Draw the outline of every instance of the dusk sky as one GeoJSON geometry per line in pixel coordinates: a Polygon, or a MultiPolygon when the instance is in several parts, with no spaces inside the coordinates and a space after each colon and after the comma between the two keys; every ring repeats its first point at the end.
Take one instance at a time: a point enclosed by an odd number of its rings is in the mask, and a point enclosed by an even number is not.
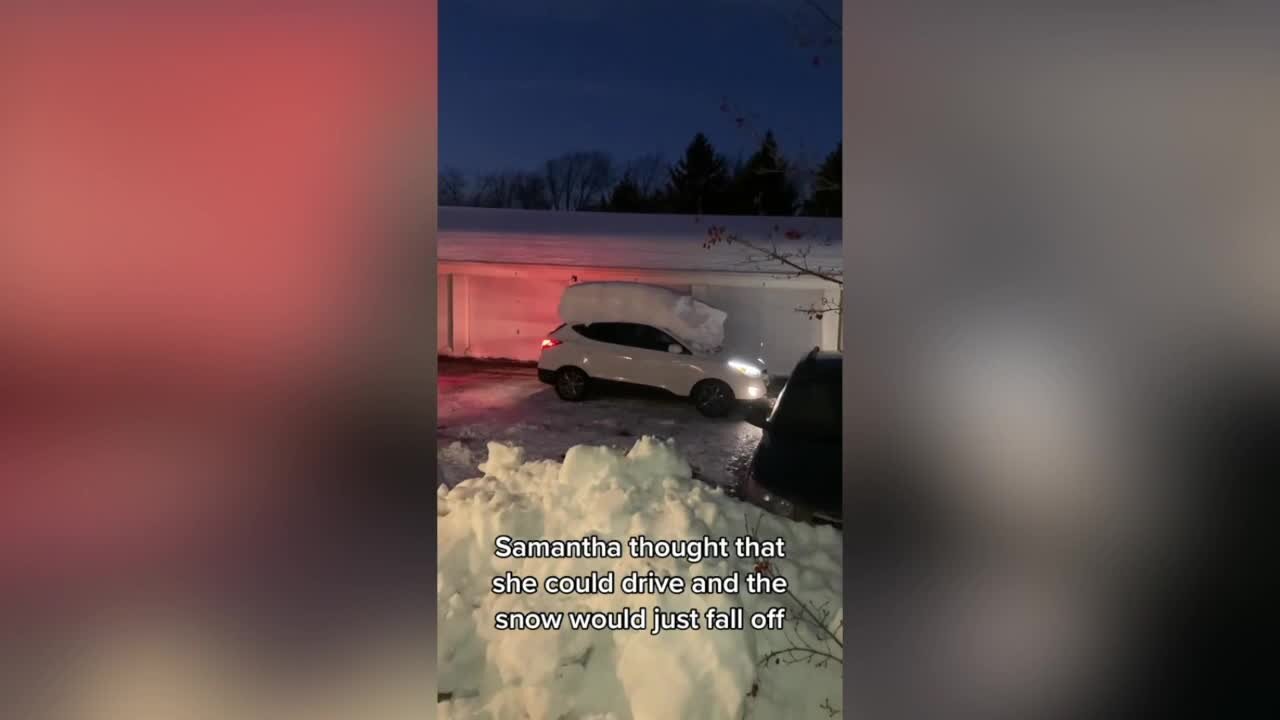
{"type": "MultiPolygon", "coordinates": [[[[441,0],[439,10],[440,45],[439,146],[441,168],[459,168],[469,175],[498,170],[533,169],[549,158],[569,150],[607,150],[620,164],[645,153],[662,152],[668,161],[676,160],[696,131],[703,131],[731,161],[750,152],[756,141],[750,132],[736,127],[733,114],[720,111],[725,98],[734,108],[756,116],[759,131],[772,127],[785,154],[815,163],[833,149],[842,137],[840,47],[821,48],[821,37],[831,26],[803,0],[645,0],[638,2],[607,0],[441,0]],[[803,36],[814,38],[818,47],[802,47],[803,36]]],[[[841,4],[835,0],[817,0],[838,22],[841,4]]]]}

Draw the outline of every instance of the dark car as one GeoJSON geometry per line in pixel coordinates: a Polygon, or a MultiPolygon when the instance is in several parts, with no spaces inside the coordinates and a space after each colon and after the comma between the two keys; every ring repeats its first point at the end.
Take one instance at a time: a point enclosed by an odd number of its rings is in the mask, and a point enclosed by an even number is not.
{"type": "Polygon", "coordinates": [[[748,421],[764,430],[744,481],[743,494],[747,499],[773,513],[798,520],[842,526],[842,415],[841,392],[842,354],[815,350],[799,362],[789,377],[772,408],[760,408],[748,414],[748,421]]]}

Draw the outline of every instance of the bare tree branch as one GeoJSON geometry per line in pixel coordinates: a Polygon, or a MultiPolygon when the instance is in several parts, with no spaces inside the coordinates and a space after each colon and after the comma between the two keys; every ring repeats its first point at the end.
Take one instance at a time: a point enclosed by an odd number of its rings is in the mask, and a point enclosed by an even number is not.
{"type": "Polygon", "coordinates": [[[475,192],[470,196],[469,204],[477,207],[498,208],[547,209],[550,205],[544,178],[536,173],[516,171],[507,171],[487,174],[481,177],[475,192]]]}
{"type": "MultiPolygon", "coordinates": [[[[778,6],[771,7],[784,23],[790,27],[795,45],[802,48],[818,48],[811,61],[814,66],[828,65],[839,59],[827,57],[830,52],[837,52],[842,42],[842,26],[833,11],[827,9],[820,0],[801,0],[792,12],[785,12],[778,6]],[[816,22],[822,27],[815,29],[809,26],[816,22]]],[[[791,151],[789,161],[775,148],[770,148],[768,155],[773,167],[755,169],[762,174],[784,173],[804,197],[811,197],[818,192],[839,191],[839,181],[823,177],[818,166],[822,164],[809,161],[802,145],[798,151],[791,151]]],[[[759,115],[732,102],[726,97],[721,100],[720,111],[731,118],[736,128],[745,132],[756,146],[762,146],[765,134],[761,127],[759,115]]]]}
{"type": "MultiPolygon", "coordinates": [[[[810,276],[842,286],[842,272],[822,267],[810,267],[806,259],[812,250],[811,246],[788,252],[779,248],[776,243],[767,247],[745,239],[721,226],[710,226],[708,230],[708,236],[703,245],[705,249],[720,244],[736,244],[755,252],[757,256],[748,256],[747,261],[756,263],[773,262],[790,269],[794,276],[810,276]]],[[[805,234],[798,231],[788,231],[787,236],[791,239],[801,239],[805,234]]]]}
{"type": "MultiPolygon", "coordinates": [[[[809,662],[815,658],[820,658],[819,663],[834,662],[842,664],[842,658],[830,653],[817,649],[805,647],[790,647],[785,649],[774,651],[767,654],[759,661],[761,665],[767,664],[771,661],[778,660],[787,664],[793,664],[801,662],[809,662]]],[[[825,666],[820,663],[819,667],[825,666]]]]}
{"type": "MultiPolygon", "coordinates": [[[[789,643],[786,647],[768,652],[756,663],[761,669],[778,664],[807,664],[817,668],[824,668],[834,664],[843,665],[842,619],[832,630],[829,623],[831,612],[826,603],[816,607],[802,600],[788,587],[785,595],[798,608],[800,621],[794,626],[783,625],[783,633],[789,643]],[[814,636],[811,640],[800,632],[800,627],[809,627],[814,636]]],[[[775,559],[766,560],[756,557],[756,572],[772,576],[779,575],[775,559]]],[[[759,530],[764,518],[764,512],[756,516],[754,524],[749,516],[743,518],[747,537],[759,537],[759,530]]],[[[841,712],[827,697],[819,707],[834,718],[841,712]]],[[[753,699],[759,687],[758,681],[747,696],[753,699]]],[[[743,708],[743,717],[747,716],[750,707],[749,703],[743,708]]]]}
{"type": "Polygon", "coordinates": [[[631,179],[642,196],[648,197],[654,195],[662,188],[666,175],[667,164],[662,154],[656,152],[639,156],[628,163],[623,174],[631,179]]]}
{"type": "Polygon", "coordinates": [[[816,0],[803,0],[803,2],[811,8],[824,20],[828,23],[835,32],[842,33],[842,24],[837,20],[816,0]]]}
{"type": "Polygon", "coordinates": [[[823,297],[821,301],[805,306],[797,306],[796,311],[806,314],[811,319],[821,319],[827,313],[841,313],[842,309],[839,304],[834,302],[829,297],[823,297]]]}
{"type": "MultiPolygon", "coordinates": [[[[768,660],[790,651],[803,652],[816,657],[829,659],[842,663],[843,642],[841,637],[827,625],[831,612],[824,606],[816,607],[804,601],[797,596],[788,584],[784,594],[795,603],[802,620],[807,620],[811,629],[816,630],[822,642],[832,644],[841,651],[840,656],[810,646],[801,638],[799,644],[804,646],[772,652],[764,657],[768,660]]],[[[757,559],[756,571],[774,578],[781,575],[774,560],[757,559]]],[[[764,513],[757,516],[756,526],[750,526],[750,519],[744,519],[748,536],[757,537],[760,525],[764,518],[764,513]]],[[[836,626],[842,630],[844,626],[842,622],[836,626]]]]}
{"type": "Polygon", "coordinates": [[[600,151],[580,151],[567,153],[547,161],[544,165],[545,182],[553,210],[580,210],[602,200],[615,181],[615,173],[612,159],[607,153],[600,151]]]}
{"type": "Polygon", "coordinates": [[[463,205],[465,201],[467,184],[465,175],[459,170],[455,168],[446,168],[439,173],[438,201],[440,205],[451,206],[463,205]]]}

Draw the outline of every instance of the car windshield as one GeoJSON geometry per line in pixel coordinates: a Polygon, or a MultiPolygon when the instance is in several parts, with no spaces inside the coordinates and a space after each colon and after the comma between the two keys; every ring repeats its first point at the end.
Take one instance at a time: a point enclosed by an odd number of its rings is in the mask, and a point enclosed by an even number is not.
{"type": "Polygon", "coordinates": [[[783,431],[801,433],[827,438],[840,436],[842,416],[841,393],[841,374],[838,366],[812,369],[794,376],[785,386],[770,417],[771,426],[783,431]]]}

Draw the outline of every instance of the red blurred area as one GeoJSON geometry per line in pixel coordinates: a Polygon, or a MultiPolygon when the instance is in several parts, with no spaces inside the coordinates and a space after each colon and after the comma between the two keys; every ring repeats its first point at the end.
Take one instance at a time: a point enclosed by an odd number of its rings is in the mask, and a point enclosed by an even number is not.
{"type": "Polygon", "coordinates": [[[7,347],[40,365],[71,362],[89,371],[103,363],[152,364],[210,374],[237,372],[294,375],[339,343],[359,319],[357,301],[379,247],[368,236],[368,208],[390,133],[416,89],[407,79],[424,72],[411,64],[427,62],[380,23],[362,25],[334,20],[259,22],[199,19],[161,23],[108,22],[30,19],[0,28],[4,101],[0,175],[0,277],[0,317],[7,347]]]}
{"type": "Polygon", "coordinates": [[[352,377],[384,319],[386,272],[403,255],[386,216],[413,206],[404,186],[403,160],[434,146],[434,119],[420,116],[437,76],[433,46],[421,44],[423,19],[389,11],[312,17],[300,13],[242,16],[110,13],[105,8],[87,13],[11,13],[0,21],[0,311],[0,587],[19,577],[91,575],[181,554],[194,544],[217,543],[294,505],[300,486],[278,463],[307,397],[331,392],[338,379],[352,377]]]}

